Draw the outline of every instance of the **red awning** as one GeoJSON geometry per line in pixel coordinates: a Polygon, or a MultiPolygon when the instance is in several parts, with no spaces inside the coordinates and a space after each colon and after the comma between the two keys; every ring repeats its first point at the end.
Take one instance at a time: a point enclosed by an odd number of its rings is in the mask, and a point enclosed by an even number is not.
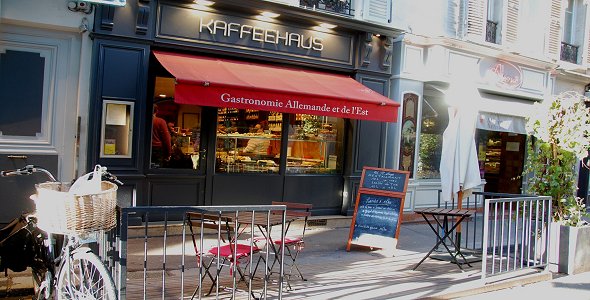
{"type": "Polygon", "coordinates": [[[345,76],[302,70],[220,59],[154,51],[154,55],[167,70],[176,78],[175,99],[177,103],[219,107],[230,107],[289,113],[298,113],[387,122],[397,122],[398,103],[374,91],[349,77],[345,76]]]}

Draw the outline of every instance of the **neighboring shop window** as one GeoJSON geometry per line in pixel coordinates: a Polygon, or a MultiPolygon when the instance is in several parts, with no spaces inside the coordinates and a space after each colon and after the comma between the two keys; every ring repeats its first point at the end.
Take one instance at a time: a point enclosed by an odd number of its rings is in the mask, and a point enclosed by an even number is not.
{"type": "Polygon", "coordinates": [[[278,173],[279,169],[282,122],[282,113],[247,109],[225,108],[218,108],[216,163],[215,168],[217,173],[278,173]]]}
{"type": "Polygon", "coordinates": [[[101,144],[100,157],[105,158],[131,158],[132,148],[131,139],[133,135],[132,120],[134,107],[134,103],[126,101],[104,100],[102,112],[101,133],[101,144]]]}
{"type": "Polygon", "coordinates": [[[174,94],[174,78],[157,77],[156,80],[155,98],[152,117],[151,168],[158,168],[191,169],[198,169],[200,161],[201,119],[201,107],[194,105],[187,105],[175,103],[172,98],[174,94]]]}
{"type": "Polygon", "coordinates": [[[423,98],[422,102],[421,123],[419,145],[419,155],[417,169],[416,178],[421,179],[440,179],[440,174],[439,170],[442,147],[442,135],[448,124],[448,117],[447,106],[442,98],[423,98]]]}
{"type": "Polygon", "coordinates": [[[418,95],[414,94],[405,94],[403,98],[402,130],[400,146],[400,156],[399,169],[401,170],[410,171],[410,177],[413,177],[415,156],[416,138],[416,125],[418,101],[418,95]]]}
{"type": "Polygon", "coordinates": [[[344,120],[339,118],[310,115],[300,114],[291,114],[289,117],[289,131],[287,154],[287,173],[300,173],[329,174],[340,173],[342,169],[343,147],[344,120]]]}

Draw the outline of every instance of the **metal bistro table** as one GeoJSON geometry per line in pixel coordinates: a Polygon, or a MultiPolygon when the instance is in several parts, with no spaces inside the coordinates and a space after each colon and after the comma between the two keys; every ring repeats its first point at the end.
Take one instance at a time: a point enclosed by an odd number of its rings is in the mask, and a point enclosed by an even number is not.
{"type": "Polygon", "coordinates": [[[416,270],[425,259],[429,257],[434,250],[441,244],[443,245],[451,257],[451,262],[455,263],[463,271],[461,264],[464,263],[471,267],[471,266],[465,257],[451,237],[451,235],[465,218],[471,216],[471,211],[462,209],[429,208],[422,209],[417,209],[413,212],[421,214],[437,237],[437,243],[432,248],[412,270],[416,270]],[[434,220],[440,227],[444,229],[444,235],[442,236],[434,226],[431,220],[434,220]],[[451,228],[449,228],[449,217],[457,217],[459,218],[451,228]],[[448,239],[455,248],[455,254],[451,251],[445,242],[448,239]],[[460,256],[464,260],[462,262],[457,261],[457,256],[460,256]],[[443,217],[443,223],[439,222],[439,217],[443,217]],[[433,216],[430,219],[426,216],[433,216]]]}

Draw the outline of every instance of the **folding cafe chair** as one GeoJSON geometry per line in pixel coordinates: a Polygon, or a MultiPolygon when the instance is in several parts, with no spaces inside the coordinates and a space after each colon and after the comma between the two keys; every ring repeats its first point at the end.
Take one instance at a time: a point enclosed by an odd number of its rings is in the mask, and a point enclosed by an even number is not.
{"type": "MultiPolygon", "coordinates": [[[[224,266],[230,267],[230,273],[235,279],[234,267],[240,277],[238,281],[233,280],[236,286],[241,280],[247,283],[246,274],[253,275],[244,270],[251,264],[252,255],[261,251],[255,244],[248,244],[238,243],[233,236],[235,225],[231,217],[221,215],[197,213],[187,213],[187,220],[193,243],[197,260],[197,266],[202,269],[199,285],[191,297],[192,300],[202,288],[201,286],[204,279],[209,278],[212,282],[211,286],[206,296],[210,295],[214,288],[219,288],[219,277],[224,266]],[[217,243],[212,246],[205,254],[198,249],[204,247],[203,238],[203,228],[215,229],[217,233],[217,243]],[[192,227],[201,227],[200,231],[195,232],[192,227]],[[198,235],[200,235],[199,242],[197,242],[198,235]],[[240,265],[244,265],[243,269],[240,265]]],[[[235,292],[235,285],[233,289],[235,292]]]]}
{"type": "MultiPolygon", "coordinates": [[[[289,267],[288,271],[285,274],[286,281],[288,289],[292,289],[289,281],[293,271],[296,270],[300,278],[304,281],[306,280],[296,263],[297,258],[299,254],[304,247],[304,239],[308,218],[311,214],[312,204],[297,203],[291,202],[281,202],[273,201],[271,205],[285,205],[287,218],[293,221],[286,223],[284,242],[284,248],[285,266],[289,267]],[[303,218],[303,226],[298,228],[295,226],[291,227],[294,220],[303,218]],[[294,235],[292,231],[297,228],[297,231],[294,235]]],[[[279,258],[281,254],[280,251],[282,242],[280,238],[274,237],[269,237],[270,242],[274,244],[274,247],[261,247],[259,248],[274,249],[275,258],[279,258]]],[[[267,239],[262,237],[254,240],[257,242],[263,242],[267,239]]],[[[269,270],[272,270],[278,259],[275,259],[269,270]]]]}

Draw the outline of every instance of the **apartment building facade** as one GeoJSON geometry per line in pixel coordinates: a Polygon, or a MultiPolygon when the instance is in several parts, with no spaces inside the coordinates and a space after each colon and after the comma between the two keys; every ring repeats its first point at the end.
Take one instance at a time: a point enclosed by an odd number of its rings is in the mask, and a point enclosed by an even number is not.
{"type": "MultiPolygon", "coordinates": [[[[521,193],[524,183],[521,176],[526,154],[526,143],[525,119],[533,104],[565,91],[587,92],[590,78],[587,74],[590,61],[588,4],[584,1],[472,0],[450,0],[446,1],[394,1],[393,26],[406,32],[393,43],[400,59],[394,64],[393,81],[394,97],[401,100],[399,152],[391,158],[399,168],[412,172],[405,209],[438,205],[440,182],[439,167],[442,143],[442,134],[448,123],[447,102],[453,96],[461,101],[476,102],[479,109],[476,138],[482,183],[477,190],[504,193],[521,193]],[[428,13],[423,9],[428,6],[428,13]]],[[[587,186],[587,170],[581,169],[580,187],[587,186]]]]}

